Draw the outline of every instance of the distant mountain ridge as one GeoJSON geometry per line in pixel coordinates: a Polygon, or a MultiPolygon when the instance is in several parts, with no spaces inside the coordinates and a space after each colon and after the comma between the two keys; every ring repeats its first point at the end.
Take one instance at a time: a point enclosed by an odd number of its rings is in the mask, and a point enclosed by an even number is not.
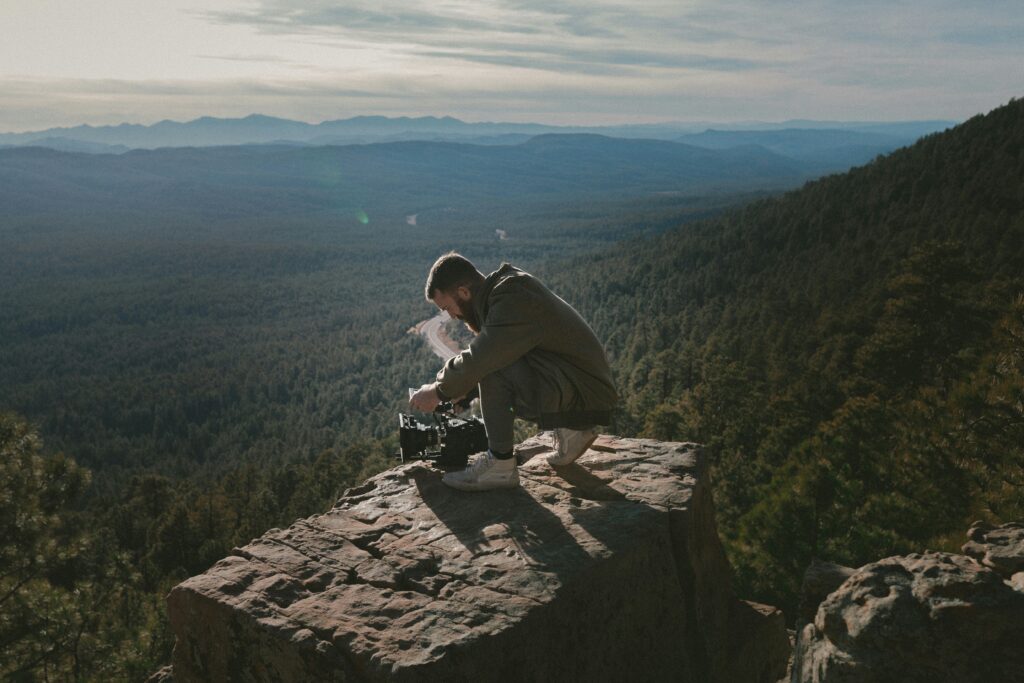
{"type": "Polygon", "coordinates": [[[727,149],[747,145],[757,145],[776,153],[796,160],[829,165],[842,165],[852,166],[866,163],[876,157],[912,143],[917,139],[895,130],[885,132],[831,128],[788,128],[775,130],[727,130],[709,129],[701,133],[684,135],[676,138],[677,142],[713,149],[727,149]]]}
{"type": "MultiPolygon", "coordinates": [[[[800,121],[776,123],[676,123],[605,126],[557,126],[533,123],[467,122],[448,116],[403,117],[365,116],[325,121],[316,124],[256,114],[242,118],[219,118],[206,116],[187,122],[165,120],[149,125],[123,123],[109,126],[85,125],[19,133],[0,133],[0,146],[38,145],[59,148],[51,140],[69,141],[122,148],[145,148],[286,143],[329,145],[410,140],[429,140],[486,144],[515,144],[533,136],[551,133],[592,133],[613,137],[675,140],[681,136],[701,133],[709,129],[747,132],[754,144],[761,144],[749,133],[786,129],[846,131],[884,138],[892,149],[912,142],[923,135],[950,127],[952,121],[886,122],[826,122],[800,121]]],[[[94,147],[92,151],[121,151],[94,147]]],[[[699,141],[687,141],[704,147],[699,141]]]]}
{"type": "Polygon", "coordinates": [[[447,142],[417,141],[340,146],[304,147],[269,145],[135,150],[119,155],[82,154],[30,147],[0,150],[0,204],[12,211],[90,206],[101,212],[113,207],[135,207],[149,211],[166,206],[197,208],[199,203],[224,204],[236,201],[242,206],[273,212],[314,211],[350,202],[413,214],[425,207],[481,201],[500,201],[568,197],[644,196],[659,193],[691,193],[776,190],[794,186],[816,175],[810,167],[757,146],[716,150],[659,140],[626,140],[590,134],[550,135],[536,136],[519,145],[483,146],[447,142]]]}

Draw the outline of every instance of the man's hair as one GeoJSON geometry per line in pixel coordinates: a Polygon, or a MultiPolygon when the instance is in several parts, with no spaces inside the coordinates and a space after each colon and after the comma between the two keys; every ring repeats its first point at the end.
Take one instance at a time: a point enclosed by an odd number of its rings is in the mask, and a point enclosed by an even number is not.
{"type": "Polygon", "coordinates": [[[434,297],[438,291],[449,292],[462,286],[472,289],[485,278],[470,261],[458,253],[453,251],[439,257],[431,268],[426,282],[425,293],[427,300],[433,301],[434,297]]]}

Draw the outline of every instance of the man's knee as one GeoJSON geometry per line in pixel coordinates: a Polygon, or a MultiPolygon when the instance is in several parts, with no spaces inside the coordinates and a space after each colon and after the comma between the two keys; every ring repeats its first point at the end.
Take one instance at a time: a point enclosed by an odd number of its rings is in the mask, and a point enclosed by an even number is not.
{"type": "Polygon", "coordinates": [[[479,383],[481,394],[498,392],[505,393],[521,394],[524,387],[526,376],[524,369],[525,363],[521,360],[499,369],[483,377],[479,383]]]}
{"type": "Polygon", "coordinates": [[[523,358],[482,378],[479,383],[481,405],[486,410],[488,406],[497,409],[512,409],[520,417],[531,419],[535,410],[533,406],[536,400],[537,382],[533,370],[523,358]]]}

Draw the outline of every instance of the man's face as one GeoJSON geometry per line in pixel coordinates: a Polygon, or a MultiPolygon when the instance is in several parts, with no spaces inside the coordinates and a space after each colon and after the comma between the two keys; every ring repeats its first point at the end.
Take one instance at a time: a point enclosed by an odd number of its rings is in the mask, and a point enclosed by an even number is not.
{"type": "Polygon", "coordinates": [[[459,287],[449,292],[443,291],[436,291],[433,301],[439,309],[448,313],[451,318],[461,320],[475,333],[480,333],[480,324],[473,305],[472,294],[467,287],[459,287]]]}

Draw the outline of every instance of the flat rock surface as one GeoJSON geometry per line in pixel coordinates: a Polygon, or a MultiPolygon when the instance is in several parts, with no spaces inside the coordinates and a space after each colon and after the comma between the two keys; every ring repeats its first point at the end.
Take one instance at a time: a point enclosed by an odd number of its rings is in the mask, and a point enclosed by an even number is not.
{"type": "MultiPolygon", "coordinates": [[[[314,676],[324,680],[505,680],[588,675],[653,659],[650,678],[673,677],[677,680],[728,680],[738,668],[730,659],[743,646],[728,642],[729,620],[739,604],[732,595],[729,568],[716,536],[711,501],[700,481],[703,463],[695,445],[601,437],[576,464],[554,469],[542,457],[553,450],[549,434],[541,434],[519,447],[521,488],[466,494],[443,485],[440,471],[420,462],[395,467],[348,491],[331,511],[268,533],[175,588],[167,601],[178,641],[174,658],[175,680],[288,680],[314,676]],[[501,647],[514,648],[515,660],[507,658],[501,647]]],[[[772,674],[778,663],[746,662],[747,670],[765,666],[772,674]]]]}

